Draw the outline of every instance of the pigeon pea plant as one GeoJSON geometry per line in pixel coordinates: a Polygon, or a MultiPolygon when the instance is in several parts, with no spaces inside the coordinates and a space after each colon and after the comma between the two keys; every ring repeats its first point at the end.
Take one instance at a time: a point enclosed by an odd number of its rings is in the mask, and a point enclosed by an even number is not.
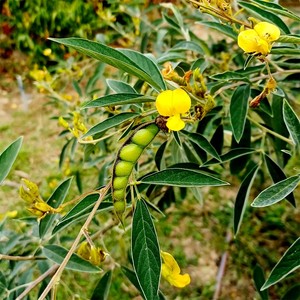
{"type": "MultiPolygon", "coordinates": [[[[155,219],[175,198],[186,197],[186,202],[193,197],[201,200],[201,187],[230,185],[223,177],[229,172],[241,180],[234,207],[233,232],[237,239],[251,190],[258,191],[255,185],[259,173],[268,174],[273,183],[259,193],[251,203],[251,207],[267,207],[286,199],[289,205],[296,206],[294,192],[300,181],[300,123],[296,112],[299,111],[300,35],[300,18],[292,12],[273,2],[260,0],[240,1],[218,0],[190,0],[185,3],[193,9],[193,21],[210,32],[215,29],[224,40],[219,43],[217,50],[204,41],[189,21],[183,18],[176,6],[162,3],[164,14],[156,35],[160,42],[165,41],[165,47],[154,45],[159,55],[126,49],[118,49],[93,41],[77,38],[51,38],[51,40],[117,69],[114,79],[106,79],[108,88],[102,97],[90,99],[58,119],[67,139],[60,158],[61,166],[68,155],[73,158],[77,145],[83,149],[83,165],[99,169],[98,187],[68,202],[64,202],[69,190],[72,178],[65,179],[47,201],[43,200],[35,183],[24,180],[19,194],[28,206],[28,210],[38,218],[39,245],[31,255],[46,258],[55,264],[39,264],[42,275],[17,294],[18,288],[9,288],[4,278],[0,281],[8,298],[23,299],[38,282],[44,282],[38,299],[45,299],[51,290],[53,299],[64,268],[84,272],[98,272],[104,260],[111,259],[113,265],[103,274],[91,299],[107,299],[114,269],[121,265],[110,256],[110,250],[95,245],[97,235],[90,231],[90,225],[96,214],[108,214],[111,221],[108,228],[103,228],[103,235],[115,226],[121,232],[130,232],[130,268],[122,265],[121,270],[145,299],[166,299],[160,288],[161,277],[175,287],[183,288],[194,280],[189,274],[183,274],[175,259],[159,241],[155,227],[160,225],[155,219]],[[76,225],[85,220],[68,250],[58,243],[67,228],[77,229],[76,225]],[[174,36],[173,40],[161,36],[167,27],[174,36]],[[52,280],[44,281],[49,275],[52,280]]],[[[254,272],[255,287],[263,299],[268,299],[267,289],[295,271],[300,265],[300,237],[287,250],[265,280],[261,270],[254,272]]],[[[11,166],[20,144],[20,139],[1,154],[1,173],[11,166]]],[[[80,191],[80,176],[76,176],[80,191]]],[[[78,83],[75,88],[81,93],[78,83]]]]}

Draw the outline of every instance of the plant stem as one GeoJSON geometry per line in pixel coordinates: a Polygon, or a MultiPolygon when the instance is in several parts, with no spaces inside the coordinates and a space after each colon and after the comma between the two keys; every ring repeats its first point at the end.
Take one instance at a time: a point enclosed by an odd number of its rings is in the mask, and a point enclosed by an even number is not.
{"type": "Polygon", "coordinates": [[[54,273],[55,273],[59,266],[57,264],[53,266],[44,273],[39,276],[36,280],[32,281],[28,287],[16,298],[16,300],[20,300],[24,298],[27,294],[41,282],[46,278],[54,273]]]}
{"type": "MultiPolygon", "coordinates": [[[[215,97],[217,96],[224,91],[229,89],[234,88],[242,84],[246,84],[245,83],[244,81],[240,81],[224,86],[219,89],[214,93],[213,97],[215,97]]],[[[280,75],[287,74],[285,75],[300,73],[300,69],[291,69],[293,70],[289,70],[279,71],[272,74],[273,77],[280,75]]],[[[269,78],[269,75],[259,75],[261,76],[254,77],[250,79],[248,79],[252,82],[269,78]]]]}
{"type": "Polygon", "coordinates": [[[5,260],[18,261],[35,260],[42,260],[46,259],[45,257],[37,256],[12,256],[8,255],[0,254],[0,260],[5,260]]]}
{"type": "Polygon", "coordinates": [[[248,116],[247,115],[247,119],[258,127],[262,129],[266,132],[280,139],[293,146],[294,145],[292,141],[289,139],[281,135],[276,132],[273,131],[262,125],[248,116]]]}
{"type": "Polygon", "coordinates": [[[84,230],[87,230],[93,218],[97,211],[97,210],[109,189],[110,188],[110,184],[105,187],[99,193],[99,197],[86,221],[82,227],[66,256],[59,267],[49,283],[41,295],[37,300],[41,300],[45,299],[49,292],[56,283],[58,282],[61,275],[72,255],[76,249],[78,245],[83,234],[84,230]]]}

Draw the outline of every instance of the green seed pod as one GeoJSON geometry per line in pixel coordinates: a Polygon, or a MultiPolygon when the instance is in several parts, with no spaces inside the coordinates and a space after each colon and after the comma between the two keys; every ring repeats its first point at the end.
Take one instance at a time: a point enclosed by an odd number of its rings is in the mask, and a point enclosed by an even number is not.
{"type": "Polygon", "coordinates": [[[122,177],[115,177],[113,181],[113,186],[114,190],[117,190],[126,188],[128,181],[128,177],[126,176],[122,177]]]}
{"type": "Polygon", "coordinates": [[[130,162],[120,160],[115,163],[114,172],[114,176],[119,176],[121,177],[126,176],[128,177],[131,173],[133,169],[134,165],[134,164],[130,162]]]}
{"type": "Polygon", "coordinates": [[[145,147],[151,142],[156,135],[158,131],[158,129],[156,125],[154,124],[150,125],[147,128],[141,129],[134,134],[131,140],[134,143],[144,148],[145,147]]]}
{"type": "Polygon", "coordinates": [[[135,144],[131,143],[122,147],[122,148],[119,154],[120,159],[124,161],[134,162],[135,163],[137,161],[141,154],[143,150],[144,149],[139,146],[135,144]]]}
{"type": "Polygon", "coordinates": [[[119,190],[114,190],[113,193],[113,198],[118,202],[123,201],[125,197],[125,195],[126,189],[117,189],[119,190]]]}
{"type": "Polygon", "coordinates": [[[122,222],[123,220],[123,214],[126,208],[126,202],[125,198],[126,194],[126,188],[131,173],[135,164],[145,148],[156,136],[160,129],[156,124],[152,123],[147,123],[137,128],[133,134],[131,135],[120,149],[117,155],[113,170],[112,181],[112,196],[114,204],[114,209],[118,218],[122,222]]]}

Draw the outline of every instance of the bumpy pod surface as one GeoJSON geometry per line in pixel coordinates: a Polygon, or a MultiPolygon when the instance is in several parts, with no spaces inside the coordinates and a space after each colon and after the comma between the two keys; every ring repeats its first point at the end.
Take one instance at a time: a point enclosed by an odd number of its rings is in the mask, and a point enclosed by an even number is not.
{"type": "Polygon", "coordinates": [[[113,168],[112,183],[112,196],[114,205],[114,209],[117,216],[122,223],[123,214],[126,208],[126,202],[125,198],[126,194],[126,188],[128,184],[129,178],[136,163],[138,159],[141,155],[143,151],[151,142],[155,137],[160,130],[158,126],[154,123],[146,123],[137,128],[133,133],[122,146],[119,151],[113,168]]]}

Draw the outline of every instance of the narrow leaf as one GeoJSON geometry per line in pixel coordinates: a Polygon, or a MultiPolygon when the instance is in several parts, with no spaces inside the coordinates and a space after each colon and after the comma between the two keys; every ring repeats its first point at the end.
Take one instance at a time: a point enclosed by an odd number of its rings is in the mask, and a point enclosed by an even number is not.
{"type": "Polygon", "coordinates": [[[203,24],[220,32],[230,37],[235,40],[237,39],[237,32],[232,29],[232,27],[223,23],[215,22],[214,22],[205,21],[200,23],[203,24]]]}
{"type": "MultiPolygon", "coordinates": [[[[274,183],[278,182],[287,178],[285,174],[279,165],[275,162],[266,154],[264,156],[267,168],[272,179],[274,183]]],[[[290,194],[286,196],[286,198],[295,208],[296,204],[295,199],[293,193],[290,194]]]]}
{"type": "MultiPolygon", "coordinates": [[[[58,208],[63,202],[68,193],[71,183],[73,178],[71,177],[66,180],[59,185],[47,201],[47,205],[48,204],[54,208],[58,208]]],[[[53,214],[49,215],[48,215],[40,221],[39,226],[39,235],[42,239],[52,226],[54,221],[57,216],[53,214]]]]}
{"type": "Polygon", "coordinates": [[[291,32],[290,31],[287,25],[282,20],[282,19],[275,14],[269,11],[270,10],[263,9],[255,5],[248,2],[243,1],[239,1],[239,5],[241,6],[255,15],[261,19],[265,20],[266,21],[270,21],[274,24],[278,26],[284,33],[288,34],[291,32]]]}
{"type": "Polygon", "coordinates": [[[242,85],[237,88],[233,94],[231,99],[230,108],[230,120],[233,132],[233,134],[237,142],[239,142],[243,134],[245,126],[247,113],[249,105],[248,106],[248,101],[250,94],[250,86],[248,85],[242,85]]]}
{"type": "MultiPolygon", "coordinates": [[[[128,268],[124,266],[122,266],[121,269],[122,271],[129,280],[142,295],[142,291],[140,286],[136,275],[135,272],[128,268]]],[[[165,298],[161,291],[159,291],[159,298],[160,300],[164,300],[165,298]]]]}
{"type": "Polygon", "coordinates": [[[73,48],[79,52],[89,56],[126,72],[133,75],[142,80],[147,82],[155,88],[155,89],[160,90],[162,89],[160,82],[156,82],[151,76],[139,67],[138,62],[131,59],[120,51],[100,43],[91,41],[85,39],[77,38],[49,38],[53,41],[73,48]]]}
{"type": "Polygon", "coordinates": [[[271,54],[281,55],[285,55],[285,56],[289,55],[294,56],[299,56],[300,54],[300,53],[299,49],[284,47],[273,47],[271,51],[271,54]]]}
{"type": "Polygon", "coordinates": [[[295,14],[287,9],[278,4],[269,2],[265,2],[264,0],[251,0],[254,2],[258,4],[263,8],[271,11],[279,15],[282,15],[290,18],[295,20],[299,22],[300,21],[300,17],[295,14]]]}
{"type": "Polygon", "coordinates": [[[121,53],[125,54],[128,58],[135,62],[141,70],[145,71],[156,84],[160,87],[160,90],[164,90],[166,89],[166,85],[164,80],[158,67],[154,61],[149,58],[145,55],[139,52],[129,49],[118,49],[121,53]]]}
{"type": "MultiPolygon", "coordinates": [[[[220,156],[222,162],[231,161],[229,160],[235,159],[242,156],[250,154],[256,151],[255,149],[249,148],[235,148],[237,149],[232,149],[226,153],[220,156]]],[[[215,159],[211,159],[203,164],[202,166],[207,166],[215,164],[220,163],[219,161],[215,159]]]]}
{"type": "Polygon", "coordinates": [[[268,291],[262,291],[260,290],[265,281],[265,278],[264,273],[262,269],[258,264],[254,269],[253,272],[253,277],[256,289],[258,292],[262,300],[268,300],[268,291]]]}
{"type": "MultiPolygon", "coordinates": [[[[102,270],[101,269],[93,265],[89,262],[83,259],[76,254],[72,254],[72,255],[65,269],[76,270],[74,271],[93,273],[98,273],[102,270]]],[[[64,248],[57,245],[45,245],[43,248],[43,253],[46,257],[52,261],[60,265],[68,253],[67,249],[64,248]]]]}
{"type": "Polygon", "coordinates": [[[111,128],[113,128],[123,123],[124,122],[129,120],[139,115],[138,113],[124,112],[126,113],[120,113],[109,118],[97,124],[88,130],[88,132],[83,135],[83,138],[89,136],[93,136],[93,135],[102,133],[111,128]]]}
{"type": "MultiPolygon", "coordinates": [[[[239,143],[237,143],[237,142],[233,136],[232,135],[231,144],[231,149],[242,148],[250,148],[251,146],[251,125],[249,120],[246,120],[244,131],[239,143]]],[[[238,158],[234,159],[230,161],[230,170],[231,174],[239,174],[247,165],[249,161],[250,155],[245,155],[238,158]]]]}
{"type": "Polygon", "coordinates": [[[22,143],[23,137],[20,137],[17,139],[8,146],[0,155],[0,184],[2,183],[8,174],[20,150],[22,143]]]}
{"type": "MultiPolygon", "coordinates": [[[[78,222],[92,211],[93,206],[98,199],[100,197],[96,194],[92,195],[88,195],[72,208],[57,224],[54,228],[52,232],[52,234],[56,234],[57,232],[62,230],[74,223],[78,222]]],[[[112,202],[108,201],[103,201],[100,205],[97,211],[103,211],[111,209],[113,206],[112,202]]]]}
{"type": "Polygon", "coordinates": [[[132,226],[132,240],[131,247],[134,269],[143,294],[146,299],[157,299],[161,272],[161,262],[160,251],[157,236],[151,215],[143,199],[137,202],[133,217],[132,226]]]}
{"type": "Polygon", "coordinates": [[[161,144],[157,151],[155,155],[155,163],[158,170],[161,170],[162,166],[162,160],[164,157],[163,153],[164,153],[167,143],[167,141],[165,141],[165,142],[161,144]]]}
{"type": "Polygon", "coordinates": [[[283,117],[284,121],[292,139],[295,144],[295,145],[300,146],[300,121],[298,117],[290,105],[287,100],[284,100],[283,105],[283,117]]]}
{"type": "Polygon", "coordinates": [[[202,149],[216,159],[220,161],[221,159],[218,153],[211,143],[202,135],[197,133],[191,133],[186,131],[182,131],[188,138],[190,141],[196,144],[202,149]]]}
{"type": "Polygon", "coordinates": [[[136,93],[135,89],[128,84],[122,81],[110,79],[107,79],[106,82],[110,89],[116,93],[136,93]]]}
{"type": "Polygon", "coordinates": [[[204,55],[205,54],[202,48],[197,43],[190,41],[182,41],[178,43],[170,50],[182,51],[183,50],[193,51],[200,54],[204,55]]]}
{"type": "Polygon", "coordinates": [[[255,198],[251,205],[251,206],[256,207],[264,207],[269,206],[278,202],[285,198],[288,195],[295,189],[300,181],[300,174],[298,174],[298,175],[290,177],[284,180],[280,181],[264,190],[255,198]]]}
{"type": "Polygon", "coordinates": [[[156,98],[149,96],[145,96],[137,94],[118,93],[120,94],[112,94],[104,96],[88,102],[83,105],[81,109],[100,107],[131,104],[149,102],[154,102],[156,98]]]}
{"type": "Polygon", "coordinates": [[[164,170],[148,175],[141,179],[141,182],[151,184],[173,186],[187,187],[208,186],[215,186],[228,185],[228,183],[212,176],[198,171],[183,169],[171,168],[173,169],[168,169],[164,170]]]}
{"type": "Polygon", "coordinates": [[[294,35],[290,34],[292,35],[281,35],[279,38],[276,42],[287,43],[299,44],[300,42],[300,35],[294,35]]]}
{"type": "Polygon", "coordinates": [[[244,214],[246,208],[247,202],[252,185],[257,173],[259,165],[257,165],[249,171],[242,182],[236,197],[235,205],[234,210],[234,234],[237,235],[238,231],[239,231],[244,214]]]}
{"type": "Polygon", "coordinates": [[[293,299],[294,300],[300,300],[300,284],[296,285],[289,289],[281,299],[282,300],[289,300],[293,299]]]}
{"type": "Polygon", "coordinates": [[[112,279],[112,271],[110,270],[105,273],[100,280],[97,285],[93,292],[93,294],[91,298],[91,300],[107,300],[108,298],[110,287],[112,279]]]}
{"type": "Polygon", "coordinates": [[[226,71],[226,72],[215,74],[209,77],[215,80],[224,81],[243,81],[248,82],[249,80],[246,74],[230,71],[226,71]]]}
{"type": "Polygon", "coordinates": [[[268,278],[260,290],[264,290],[275,284],[300,267],[300,238],[298,238],[289,248],[284,254],[277,264],[275,266],[271,272],[268,278]]]}

